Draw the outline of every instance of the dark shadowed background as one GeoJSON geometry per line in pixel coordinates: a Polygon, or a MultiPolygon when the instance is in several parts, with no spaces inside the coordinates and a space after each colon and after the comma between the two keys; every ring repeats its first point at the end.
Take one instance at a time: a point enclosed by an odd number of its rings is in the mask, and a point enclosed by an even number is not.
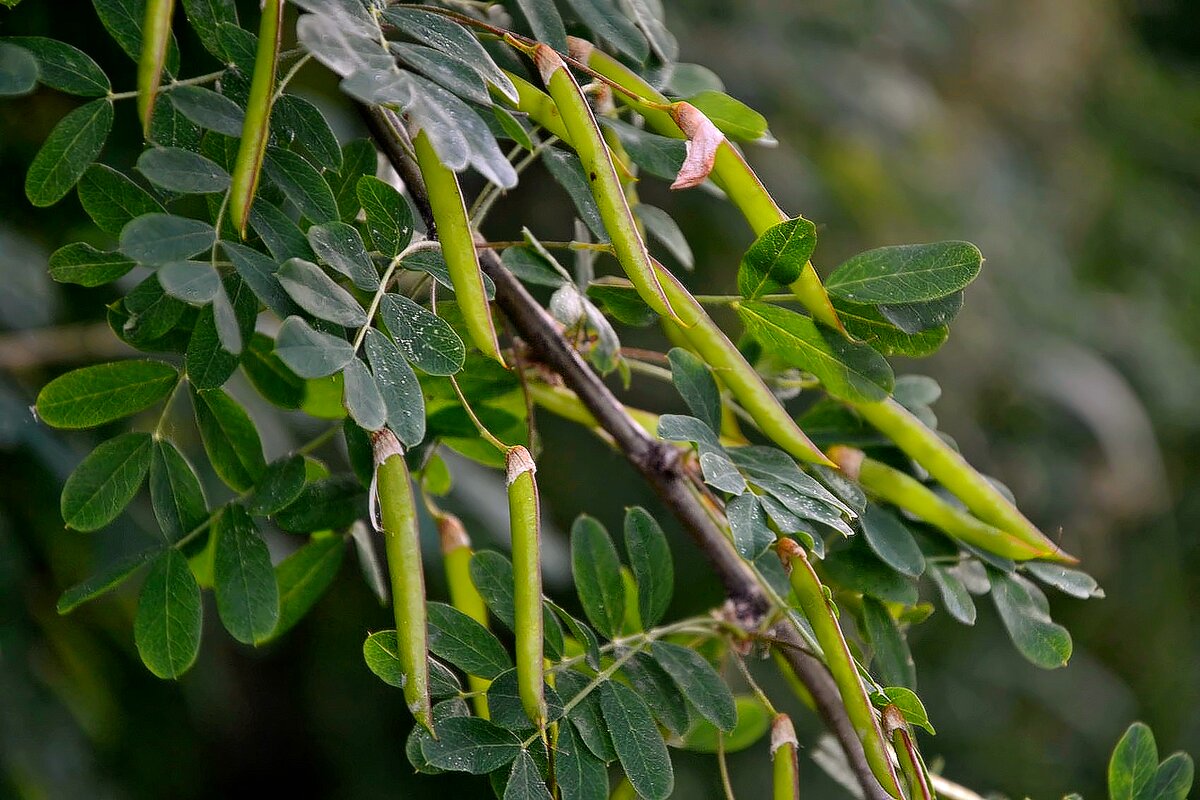
{"type": "MultiPolygon", "coordinates": [[[[981,791],[1054,799],[1071,790],[1100,799],[1108,751],[1132,719],[1151,723],[1162,751],[1200,749],[1200,263],[1200,3],[1183,0],[710,0],[667,4],[685,61],[703,62],[722,76],[730,92],[768,115],[778,148],[752,150],[749,157],[785,208],[818,223],[817,267],[827,269],[859,250],[896,243],[962,238],[978,243],[987,260],[941,353],[896,367],[940,380],[939,419],[976,464],[1011,485],[1030,517],[1060,538],[1106,589],[1107,599],[1083,602],[1053,595],[1054,613],[1075,635],[1075,655],[1067,669],[1044,673],[1018,657],[989,607],[972,629],[939,615],[913,633],[919,688],[940,735],[921,740],[927,758],[946,761],[946,774],[981,791]]],[[[0,798],[200,798],[285,789],[304,797],[490,796],[484,783],[458,778],[415,778],[401,751],[409,722],[402,697],[369,674],[360,657],[363,633],[391,625],[349,558],[331,592],[308,620],[277,644],[258,651],[232,644],[211,614],[199,664],[178,684],[157,681],[138,663],[131,632],[132,588],[61,618],[53,610],[61,590],[151,535],[148,501],[99,534],[65,533],[57,510],[60,484],[98,438],[39,427],[27,410],[40,386],[66,368],[110,357],[107,331],[66,327],[99,323],[113,290],[54,285],[46,275],[46,256],[64,243],[96,236],[73,194],[52,209],[35,210],[23,199],[23,175],[41,140],[76,99],[45,90],[0,106],[0,798]]],[[[561,532],[581,510],[617,527],[623,506],[654,501],[621,459],[581,430],[545,418],[540,478],[552,535],[548,584],[561,590],[565,576],[561,532]]],[[[677,218],[698,254],[693,289],[727,293],[749,234],[739,217],[702,192],[675,195],[652,184],[642,194],[677,218]]],[[[0,34],[50,35],[81,47],[105,66],[118,90],[133,88],[134,71],[83,0],[27,0],[0,13],[0,34]]],[[[488,226],[492,238],[508,238],[527,222],[546,239],[570,234],[564,200],[532,172],[488,226]]],[[[467,518],[478,544],[505,546],[503,495],[497,475],[457,462],[453,504],[467,518]]],[[[719,588],[673,526],[679,589],[673,613],[699,612],[719,599],[719,588]]],[[[284,453],[313,428],[270,412],[236,384],[263,431],[269,457],[284,453]]],[[[677,797],[719,797],[715,761],[677,752],[677,797]]],[[[765,750],[757,747],[730,760],[739,797],[763,796],[770,775],[765,750]]],[[[332,115],[340,134],[362,135],[319,68],[295,83],[332,115]]],[[[140,135],[131,106],[123,108],[103,160],[125,169],[138,154],[140,135]]],[[[663,385],[634,380],[635,403],[663,409],[679,402],[663,385]]],[[[801,766],[809,797],[841,796],[807,758],[801,766]]],[[[186,75],[204,72],[200,47],[182,35],[186,75]]],[[[812,743],[818,728],[774,686],[812,743]]],[[[246,20],[258,3],[241,3],[246,20]]]]}

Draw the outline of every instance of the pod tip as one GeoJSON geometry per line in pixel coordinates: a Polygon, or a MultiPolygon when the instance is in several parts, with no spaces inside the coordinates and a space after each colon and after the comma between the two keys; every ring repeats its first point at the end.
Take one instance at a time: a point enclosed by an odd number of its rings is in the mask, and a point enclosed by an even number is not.
{"type": "Polygon", "coordinates": [[[594,45],[589,41],[578,37],[567,35],[567,51],[569,56],[574,59],[584,63],[588,62],[594,50],[594,45]]]}
{"type": "Polygon", "coordinates": [[[544,83],[548,85],[552,75],[559,69],[566,69],[566,65],[560,54],[551,47],[542,43],[537,43],[534,47],[532,53],[533,60],[544,83]]]}
{"type": "Polygon", "coordinates": [[[523,474],[527,472],[532,473],[536,472],[536,465],[530,453],[524,446],[516,445],[508,450],[506,454],[506,485],[510,486],[523,474]]]}
{"type": "Polygon", "coordinates": [[[858,449],[842,445],[835,445],[827,450],[827,455],[837,468],[841,469],[852,480],[858,480],[862,464],[865,458],[864,452],[858,449]]]}
{"type": "Polygon", "coordinates": [[[404,448],[391,430],[385,427],[368,433],[372,447],[375,466],[380,466],[390,457],[396,455],[403,457],[404,453],[404,448]]]}
{"type": "Polygon", "coordinates": [[[471,546],[470,539],[462,522],[455,514],[444,513],[437,517],[437,525],[441,546],[443,553],[449,553],[457,549],[471,546]]]}
{"type": "Polygon", "coordinates": [[[771,725],[770,754],[773,759],[778,748],[790,745],[798,748],[798,741],[794,727],[788,715],[784,713],[780,713],[773,718],[771,725]]]}

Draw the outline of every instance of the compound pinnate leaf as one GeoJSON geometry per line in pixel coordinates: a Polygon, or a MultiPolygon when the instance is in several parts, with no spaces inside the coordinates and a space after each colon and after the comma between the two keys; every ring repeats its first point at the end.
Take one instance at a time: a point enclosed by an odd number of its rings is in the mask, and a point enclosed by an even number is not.
{"type": "Polygon", "coordinates": [[[830,294],[857,303],[902,304],[918,303],[940,299],[960,291],[978,275],[982,262],[982,255],[976,246],[968,242],[948,241],[928,244],[883,247],[862,253],[841,264],[827,279],[826,286],[830,294]]]}
{"type": "Polygon", "coordinates": [[[218,612],[226,628],[235,639],[246,644],[258,644],[268,639],[275,627],[279,614],[279,597],[275,574],[266,545],[249,513],[240,505],[232,504],[223,511],[214,526],[215,544],[213,560],[213,576],[218,612]]]}
{"type": "Polygon", "coordinates": [[[737,723],[737,711],[734,698],[725,682],[708,661],[694,650],[659,640],[651,644],[651,655],[673,680],[681,692],[703,717],[725,732],[731,731],[737,723]]]}
{"type": "Polygon", "coordinates": [[[612,739],[619,760],[630,782],[639,795],[650,800],[664,800],[671,795],[674,785],[674,776],[669,754],[648,707],[639,695],[627,686],[614,681],[606,681],[600,687],[600,704],[603,716],[609,730],[619,732],[612,739]]]}
{"type": "Polygon", "coordinates": [[[293,316],[286,319],[281,327],[276,339],[276,353],[282,362],[300,377],[312,379],[331,375],[345,367],[354,357],[354,349],[349,342],[320,331],[316,331],[301,318],[293,316]]]}
{"type": "Polygon", "coordinates": [[[572,571],[578,595],[586,616],[599,633],[610,639],[619,636],[625,613],[625,593],[620,571],[620,564],[613,542],[599,521],[587,515],[580,515],[572,526],[570,537],[572,571]]]}
{"type": "Polygon", "coordinates": [[[797,280],[811,256],[816,244],[816,230],[812,222],[801,217],[777,224],[765,231],[751,246],[742,258],[737,277],[739,293],[751,301],[779,287],[785,287],[797,280]]]}
{"type": "Polygon", "coordinates": [[[297,304],[315,317],[347,327],[359,327],[367,321],[366,313],[356,299],[349,292],[334,281],[322,270],[311,262],[296,257],[286,261],[276,273],[279,282],[297,304]]]}
{"type": "Polygon", "coordinates": [[[53,129],[34,158],[26,175],[25,194],[33,205],[43,208],[52,205],[62,198],[77,182],[99,154],[111,130],[113,119],[113,105],[107,98],[89,102],[69,113],[53,129]]]}
{"type": "Polygon", "coordinates": [[[168,542],[175,542],[203,523],[208,518],[208,509],[202,486],[191,465],[171,442],[160,440],[155,442],[149,476],[149,483],[153,509],[163,535],[168,542]]]}
{"type": "Polygon", "coordinates": [[[178,370],[162,361],[132,360],[85,367],[65,374],[50,382],[39,393],[36,410],[40,419],[53,427],[74,429],[93,427],[142,411],[167,396],[178,381],[178,370]]]}
{"type": "Polygon", "coordinates": [[[103,443],[85,458],[66,480],[61,497],[61,513],[66,526],[81,531],[95,531],[110,523],[133,499],[149,471],[151,462],[152,437],[146,433],[126,433],[103,443]]]}
{"type": "Polygon", "coordinates": [[[442,769],[479,774],[489,773],[509,763],[521,753],[521,744],[516,735],[488,721],[475,717],[452,717],[437,724],[437,739],[430,739],[422,742],[422,751],[429,763],[442,769]]]}
{"type": "Polygon", "coordinates": [[[212,247],[216,238],[214,228],[206,222],[169,214],[153,213],[137,217],[124,226],[120,235],[120,251],[141,264],[156,265],[187,259],[212,247]]]}
{"type": "Polygon", "coordinates": [[[672,597],[674,588],[674,573],[672,557],[666,538],[656,520],[642,507],[631,507],[626,510],[624,525],[625,543],[631,569],[638,587],[638,612],[643,625],[648,628],[654,626],[664,615],[672,597]]]}
{"type": "Polygon", "coordinates": [[[413,217],[407,202],[401,194],[388,184],[370,175],[360,177],[356,185],[356,193],[359,201],[366,214],[367,231],[376,250],[388,258],[393,258],[409,245],[413,232],[413,217]]]}
{"type": "Polygon", "coordinates": [[[202,612],[200,589],[184,555],[175,549],[169,549],[154,562],[141,591],[134,626],[135,643],[142,661],[153,674],[163,679],[176,679],[186,672],[195,661],[199,650],[201,632],[202,612]]]}
{"type": "Polygon", "coordinates": [[[253,422],[244,409],[223,390],[215,389],[208,391],[192,391],[193,404],[200,435],[215,472],[231,488],[243,492],[252,488],[267,470],[259,436],[253,422]]]}
{"type": "Polygon", "coordinates": [[[104,97],[111,89],[110,81],[98,64],[87,54],[68,44],[53,39],[41,37],[12,37],[4,41],[19,46],[33,55],[37,62],[37,81],[46,86],[70,94],[87,97],[104,97]]]}
{"type": "Polygon", "coordinates": [[[849,341],[833,330],[824,328],[810,318],[789,310],[759,302],[745,302],[737,305],[737,310],[748,330],[768,352],[779,357],[791,366],[810,372],[817,377],[828,392],[840,398],[856,401],[878,401],[887,397],[895,383],[891,367],[879,353],[867,345],[849,341]]]}

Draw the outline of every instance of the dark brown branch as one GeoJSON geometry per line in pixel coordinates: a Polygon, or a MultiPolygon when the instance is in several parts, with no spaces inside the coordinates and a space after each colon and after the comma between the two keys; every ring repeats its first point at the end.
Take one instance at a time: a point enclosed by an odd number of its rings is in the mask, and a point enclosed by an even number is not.
{"type": "MultiPolygon", "coordinates": [[[[674,448],[648,435],[628,415],[619,401],[561,334],[552,318],[503,265],[493,250],[480,251],[481,266],[496,284],[496,301],[530,351],[542,363],[557,372],[582,401],[605,432],[653,488],[713,566],[739,618],[751,625],[761,620],[770,605],[754,574],[693,493],[674,448]]],[[[782,644],[781,651],[814,698],[820,716],[841,745],[867,800],[890,800],[866,763],[863,749],[846,714],[838,690],[825,666],[806,651],[797,627],[787,622],[777,625],[771,634],[782,644]]],[[[373,136],[407,184],[417,206],[431,232],[435,228],[427,200],[423,195],[423,181],[408,179],[417,169],[389,131],[401,131],[389,112],[372,110],[365,113],[373,136]]]]}

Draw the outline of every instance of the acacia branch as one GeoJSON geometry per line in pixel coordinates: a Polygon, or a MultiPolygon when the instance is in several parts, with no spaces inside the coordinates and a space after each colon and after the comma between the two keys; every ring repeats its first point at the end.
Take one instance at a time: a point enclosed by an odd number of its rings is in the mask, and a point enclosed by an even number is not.
{"type": "MultiPolygon", "coordinates": [[[[479,254],[482,269],[496,284],[496,301],[532,354],[543,364],[557,372],[633,466],[640,472],[687,532],[715,570],[739,619],[754,625],[771,606],[753,572],[694,495],[675,448],[648,435],[625,411],[622,404],[563,336],[552,318],[503,264],[494,250],[482,249],[479,254]]],[[[786,621],[777,625],[772,633],[793,670],[813,696],[820,716],[841,745],[867,800],[891,800],[867,766],[862,746],[847,716],[838,691],[827,668],[806,650],[796,625],[786,621]]],[[[404,130],[392,112],[376,108],[365,108],[369,130],[403,179],[432,236],[436,227],[415,165],[395,136],[404,130]]]]}

